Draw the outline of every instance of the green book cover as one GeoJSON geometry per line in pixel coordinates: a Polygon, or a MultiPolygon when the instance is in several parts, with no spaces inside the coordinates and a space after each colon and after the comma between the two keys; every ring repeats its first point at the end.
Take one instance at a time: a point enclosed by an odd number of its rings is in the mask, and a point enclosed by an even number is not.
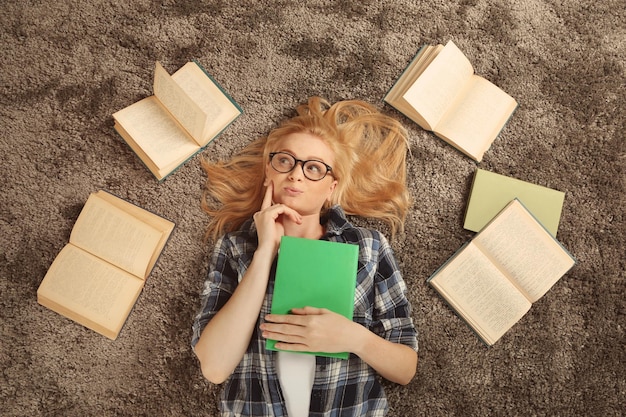
{"type": "Polygon", "coordinates": [[[517,197],[524,205],[551,234],[556,237],[564,201],[565,193],[556,190],[484,170],[478,168],[475,173],[466,210],[464,228],[475,232],[479,231],[488,223],[510,202],[517,197]]]}
{"type": "MultiPolygon", "coordinates": [[[[271,309],[271,314],[290,314],[291,309],[309,306],[328,309],[352,320],[354,308],[354,297],[358,264],[358,246],[350,244],[284,236],[281,240],[277,264],[275,283],[271,309]]],[[[345,359],[350,355],[346,352],[338,353],[305,352],[309,354],[345,359]]],[[[270,350],[276,350],[274,340],[267,340],[266,348],[270,350]]]]}

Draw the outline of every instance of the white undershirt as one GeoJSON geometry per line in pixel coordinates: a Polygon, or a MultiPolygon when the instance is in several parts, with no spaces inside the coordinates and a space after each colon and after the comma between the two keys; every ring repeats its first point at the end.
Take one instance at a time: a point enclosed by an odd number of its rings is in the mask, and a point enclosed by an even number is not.
{"type": "Polygon", "coordinates": [[[281,351],[277,351],[276,367],[277,373],[285,401],[288,417],[308,417],[309,413],[310,399],[315,373],[315,356],[313,355],[281,351]]]}

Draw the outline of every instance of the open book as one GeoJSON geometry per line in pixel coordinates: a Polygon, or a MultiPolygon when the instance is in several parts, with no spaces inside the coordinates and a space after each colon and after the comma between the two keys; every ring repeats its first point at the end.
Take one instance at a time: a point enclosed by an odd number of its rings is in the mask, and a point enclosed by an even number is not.
{"type": "Polygon", "coordinates": [[[197,62],[193,61],[186,64],[170,76],[160,63],[156,62],[153,87],[154,95],[141,100],[113,114],[116,130],[153,174],[160,181],[205,147],[238,117],[242,112],[241,108],[197,62]]]}
{"type": "MultiPolygon", "coordinates": [[[[358,246],[352,244],[282,236],[280,246],[271,309],[272,314],[289,314],[291,309],[309,306],[327,309],[353,320],[354,300],[358,262],[358,246]]],[[[345,359],[349,356],[347,352],[334,353],[318,352],[298,352],[324,356],[345,359]]],[[[276,350],[274,340],[267,340],[266,345],[267,349],[276,350]]]]}
{"type": "Polygon", "coordinates": [[[162,251],[174,227],[174,223],[104,191],[99,191],[90,195],[75,224],[68,243],[56,257],[37,290],[37,300],[40,304],[109,338],[116,339],[140,293],[148,276],[162,251]]]}
{"type": "Polygon", "coordinates": [[[432,131],[438,136],[474,160],[480,161],[508,120],[518,105],[516,100],[492,83],[474,73],[474,69],[469,61],[453,42],[449,41],[446,45],[425,45],[418,53],[383,99],[424,129],[432,131]]]}
{"type": "Polygon", "coordinates": [[[534,184],[481,169],[476,169],[474,176],[466,210],[464,228],[471,231],[478,232],[512,200],[518,198],[523,204],[552,235],[556,237],[565,196],[564,192],[534,184]]]}
{"type": "Polygon", "coordinates": [[[572,256],[532,215],[516,198],[511,202],[484,228],[458,251],[428,279],[429,283],[468,324],[486,344],[491,345],[498,340],[529,311],[533,303],[542,297],[576,262],[572,256]]]}

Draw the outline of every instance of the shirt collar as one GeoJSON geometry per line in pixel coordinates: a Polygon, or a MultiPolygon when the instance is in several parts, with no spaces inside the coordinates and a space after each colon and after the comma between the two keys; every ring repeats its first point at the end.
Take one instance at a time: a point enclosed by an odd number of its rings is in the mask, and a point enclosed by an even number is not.
{"type": "Polygon", "coordinates": [[[333,235],[337,236],[342,234],[346,230],[354,226],[348,221],[344,211],[339,205],[334,205],[328,210],[321,220],[321,223],[325,225],[326,229],[326,236],[330,236],[333,235]]]}

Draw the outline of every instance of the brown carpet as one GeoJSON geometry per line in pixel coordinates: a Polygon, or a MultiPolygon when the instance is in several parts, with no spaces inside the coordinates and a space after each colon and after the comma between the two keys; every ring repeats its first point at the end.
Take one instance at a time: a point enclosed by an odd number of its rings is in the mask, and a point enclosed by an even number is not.
{"type": "Polygon", "coordinates": [[[618,416],[626,407],[625,357],[625,136],[626,14],[623,1],[489,0],[417,1],[291,1],[5,0],[0,7],[0,110],[2,131],[0,135],[0,315],[0,414],[4,416],[216,416],[219,387],[204,381],[189,346],[191,320],[197,309],[209,248],[201,239],[207,220],[198,206],[204,176],[197,157],[164,182],[159,184],[113,131],[112,113],[150,94],[154,61],[159,59],[170,73],[196,57],[244,109],[245,114],[201,154],[211,159],[224,158],[269,130],[309,96],[317,93],[333,101],[351,98],[368,100],[403,121],[409,129],[412,155],[409,161],[410,186],[415,203],[407,222],[406,233],[392,242],[407,282],[420,336],[420,362],[417,376],[407,388],[386,384],[392,416],[618,416]],[[558,237],[580,262],[494,347],[486,348],[426,283],[427,277],[473,234],[461,228],[472,173],[478,167],[567,192],[558,237]],[[89,193],[103,188],[175,221],[178,227],[115,343],[36,304],[36,290],[52,260],[67,241],[74,222],[89,193]],[[520,107],[478,165],[382,103],[382,98],[422,43],[445,43],[451,38],[474,63],[476,71],[518,99],[520,107]]]}

